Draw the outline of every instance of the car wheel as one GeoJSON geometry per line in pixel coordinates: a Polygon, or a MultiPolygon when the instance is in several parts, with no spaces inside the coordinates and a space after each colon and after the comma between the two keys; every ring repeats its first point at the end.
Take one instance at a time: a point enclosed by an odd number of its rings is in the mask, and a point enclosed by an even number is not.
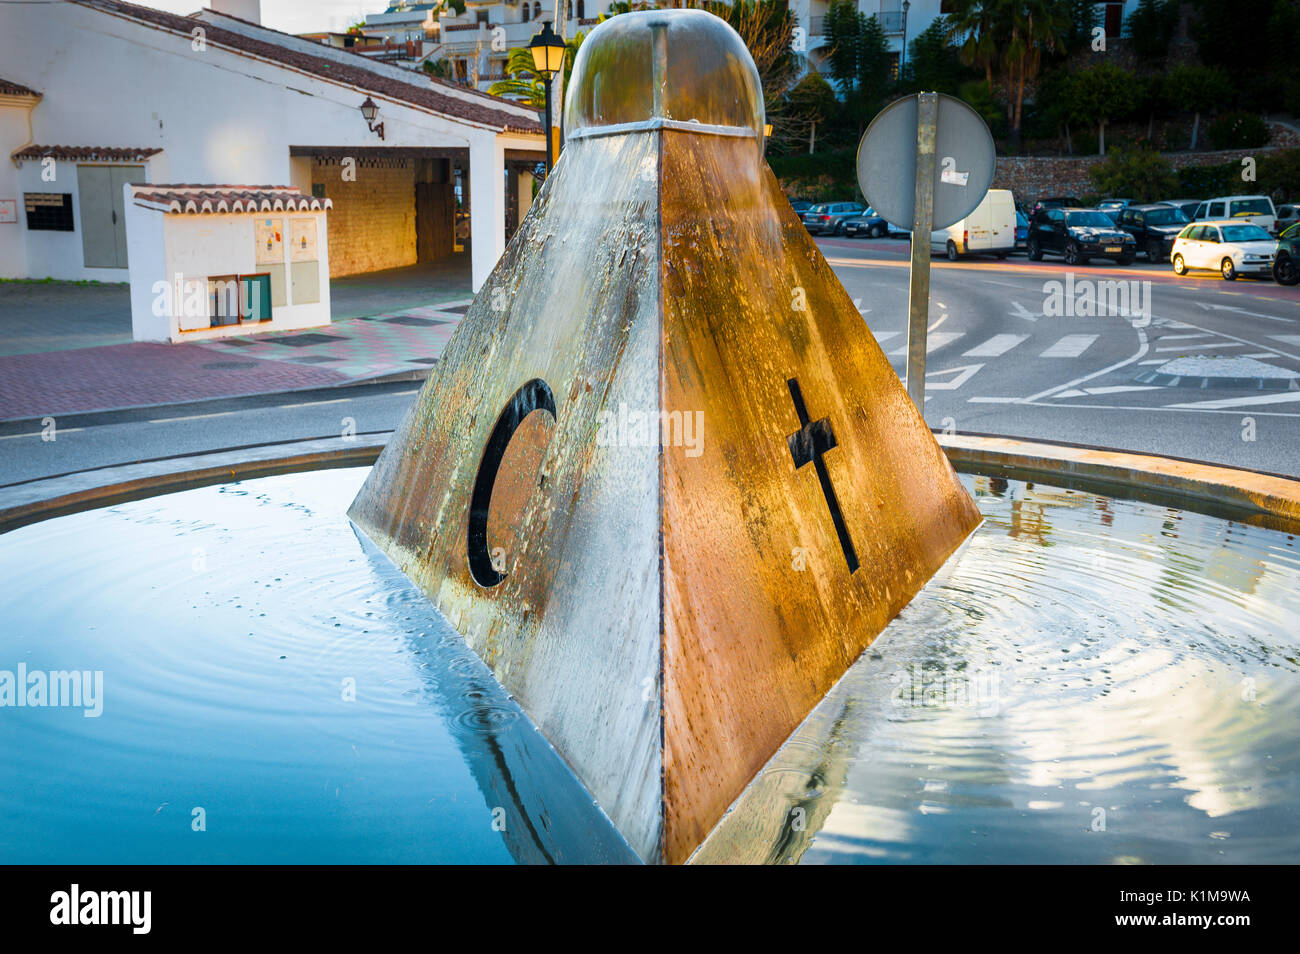
{"type": "Polygon", "coordinates": [[[1186,274],[1187,270],[1184,260],[1181,254],[1175,254],[1172,259],[1173,268],[1176,275],[1182,276],[1186,274]]]}
{"type": "Polygon", "coordinates": [[[1160,242],[1156,240],[1150,240],[1146,247],[1146,254],[1149,261],[1153,263],[1160,261],[1162,258],[1162,246],[1160,242]]]}
{"type": "Polygon", "coordinates": [[[959,257],[958,251],[956,245],[952,240],[948,240],[946,246],[946,253],[949,261],[957,261],[959,257]]]}
{"type": "Polygon", "coordinates": [[[1274,280],[1281,285],[1291,286],[1300,282],[1300,268],[1292,257],[1284,253],[1276,258],[1273,267],[1274,280]]]}
{"type": "Polygon", "coordinates": [[[1073,240],[1066,244],[1063,256],[1065,264],[1072,266],[1077,265],[1082,263],[1079,247],[1073,240]]]}
{"type": "Polygon", "coordinates": [[[1226,256],[1221,263],[1221,273],[1224,280],[1229,281],[1235,280],[1237,276],[1232,260],[1226,256]]]}
{"type": "Polygon", "coordinates": [[[1042,250],[1039,242],[1035,239],[1030,239],[1027,244],[1027,256],[1030,261],[1041,261],[1042,257],[1042,250]]]}
{"type": "Polygon", "coordinates": [[[871,230],[871,237],[877,238],[884,237],[886,232],[886,229],[884,225],[876,225],[871,230]]]}

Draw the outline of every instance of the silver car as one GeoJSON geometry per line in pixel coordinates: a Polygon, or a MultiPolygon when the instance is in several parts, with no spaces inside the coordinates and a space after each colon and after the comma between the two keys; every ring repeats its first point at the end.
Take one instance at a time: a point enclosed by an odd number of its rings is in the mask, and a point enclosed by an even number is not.
{"type": "Polygon", "coordinates": [[[815,205],[804,213],[802,219],[805,226],[811,234],[840,234],[843,230],[844,221],[863,212],[866,206],[855,202],[832,202],[815,205]]]}

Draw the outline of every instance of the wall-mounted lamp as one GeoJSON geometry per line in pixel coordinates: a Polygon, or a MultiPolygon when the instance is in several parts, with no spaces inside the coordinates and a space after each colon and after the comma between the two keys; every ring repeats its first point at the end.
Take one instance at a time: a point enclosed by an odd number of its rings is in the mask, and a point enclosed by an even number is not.
{"type": "Polygon", "coordinates": [[[379,107],[368,95],[366,100],[360,107],[363,117],[368,124],[370,131],[378,134],[380,139],[384,141],[384,124],[381,122],[377,124],[374,121],[378,115],[379,107]]]}

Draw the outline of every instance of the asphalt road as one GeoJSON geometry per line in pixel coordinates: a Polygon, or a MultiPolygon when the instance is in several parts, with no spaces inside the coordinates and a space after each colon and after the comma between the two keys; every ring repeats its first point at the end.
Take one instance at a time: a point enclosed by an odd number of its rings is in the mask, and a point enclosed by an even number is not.
{"type": "MultiPolygon", "coordinates": [[[[1048,282],[1066,282],[1066,269],[1057,259],[1031,264],[1022,256],[999,262],[992,259],[933,263],[926,416],[931,427],[1146,451],[1300,476],[1300,390],[1252,390],[1244,382],[1203,388],[1184,379],[1175,385],[1139,382],[1136,378],[1182,356],[1206,355],[1241,358],[1300,375],[1300,287],[1287,289],[1262,281],[1224,282],[1215,275],[1177,279],[1170,267],[1091,265],[1074,270],[1075,296],[1085,282],[1123,279],[1139,282],[1128,316],[1053,316],[1048,282]]],[[[333,389],[58,418],[52,440],[43,440],[40,421],[0,423],[0,485],[84,469],[223,448],[338,435],[350,424],[358,434],[392,430],[419,389],[413,383],[333,389]]],[[[899,374],[905,367],[908,273],[905,241],[821,239],[817,240],[899,374]]]]}

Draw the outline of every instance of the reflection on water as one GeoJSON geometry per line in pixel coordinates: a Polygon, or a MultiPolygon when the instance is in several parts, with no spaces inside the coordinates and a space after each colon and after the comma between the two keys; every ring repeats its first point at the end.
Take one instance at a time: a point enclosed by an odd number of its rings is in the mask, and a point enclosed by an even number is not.
{"type": "MultiPolygon", "coordinates": [[[[33,525],[0,537],[0,576],[6,583],[0,671],[103,670],[103,715],[86,719],[78,709],[0,707],[0,862],[476,861],[632,861],[628,848],[537,730],[421,595],[349,523],[343,514],[365,474],[358,469],[269,478],[146,500],[33,525]]],[[[833,862],[1110,862],[1295,861],[1300,859],[1300,554],[1288,535],[1155,506],[1006,481],[967,479],[987,520],[965,548],[885,632],[765,768],[696,857],[704,861],[833,862]]]]}
{"type": "Polygon", "coordinates": [[[86,719],[78,709],[0,707],[0,861],[78,863],[195,862],[465,862],[632,861],[632,854],[553,750],[460,639],[390,562],[354,532],[344,513],[366,473],[360,468],[269,478],[141,501],[34,525],[0,537],[0,576],[6,583],[0,671],[102,670],[103,715],[86,719]]]}
{"type": "Polygon", "coordinates": [[[988,478],[965,478],[987,520],[961,554],[906,608],[766,767],[697,855],[696,861],[843,862],[1296,862],[1300,857],[1300,557],[1294,537],[1146,504],[988,478]]]}

